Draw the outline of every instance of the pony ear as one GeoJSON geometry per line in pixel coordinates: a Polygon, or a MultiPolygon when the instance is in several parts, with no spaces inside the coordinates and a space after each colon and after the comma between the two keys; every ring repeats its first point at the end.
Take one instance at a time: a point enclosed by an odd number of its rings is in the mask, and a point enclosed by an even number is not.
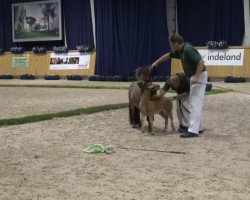
{"type": "Polygon", "coordinates": [[[142,71],[142,67],[138,67],[140,68],[136,68],[135,73],[137,80],[142,71]]]}

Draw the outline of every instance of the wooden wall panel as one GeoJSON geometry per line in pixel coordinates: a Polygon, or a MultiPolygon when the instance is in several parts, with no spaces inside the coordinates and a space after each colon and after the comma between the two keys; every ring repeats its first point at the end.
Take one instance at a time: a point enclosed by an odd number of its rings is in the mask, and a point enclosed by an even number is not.
{"type": "MultiPolygon", "coordinates": [[[[0,55],[0,74],[11,74],[14,76],[18,76],[25,73],[29,73],[33,74],[37,76],[43,76],[47,74],[57,74],[61,76],[65,76],[69,74],[76,74],[85,76],[90,75],[94,75],[95,69],[96,56],[96,52],[92,53],[90,59],[90,69],[62,70],[49,70],[50,55],[51,51],[44,54],[34,54],[31,52],[24,52],[29,54],[29,67],[23,68],[12,68],[12,53],[6,52],[2,55],[0,55]]],[[[247,77],[248,79],[250,76],[250,47],[244,47],[244,61],[243,66],[207,66],[208,73],[210,77],[214,77],[223,78],[230,75],[235,76],[247,77]]],[[[180,61],[176,59],[172,59],[171,64],[171,74],[182,71],[182,65],[180,61]]],[[[243,48],[242,46],[238,48],[243,48]]]]}
{"type": "Polygon", "coordinates": [[[4,54],[1,54],[0,57],[0,74],[6,74],[7,73],[6,70],[6,66],[4,64],[4,58],[5,58],[4,54]]]}
{"type": "Polygon", "coordinates": [[[16,68],[12,67],[12,56],[13,54],[9,52],[6,52],[2,55],[0,55],[0,74],[10,74],[14,76],[19,76],[22,74],[33,74],[36,76],[43,76],[47,74],[56,74],[61,76],[65,76],[69,74],[74,74],[86,76],[89,75],[94,75],[95,69],[96,56],[96,52],[91,53],[90,58],[90,65],[89,69],[64,70],[51,70],[49,69],[50,61],[50,53],[52,52],[48,52],[44,54],[33,54],[33,52],[25,52],[25,54],[29,54],[29,67],[22,67],[16,68]]]}

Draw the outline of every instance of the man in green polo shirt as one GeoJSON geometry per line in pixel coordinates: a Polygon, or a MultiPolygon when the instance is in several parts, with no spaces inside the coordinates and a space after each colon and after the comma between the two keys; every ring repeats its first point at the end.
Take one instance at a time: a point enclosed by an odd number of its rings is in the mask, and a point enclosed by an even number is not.
{"type": "Polygon", "coordinates": [[[190,117],[189,121],[188,130],[186,133],[180,135],[180,137],[184,138],[197,137],[198,135],[202,130],[201,122],[203,105],[204,101],[206,85],[208,75],[204,63],[204,61],[198,51],[190,44],[184,41],[184,39],[179,34],[173,34],[169,39],[170,44],[172,51],[163,55],[163,56],[158,59],[152,64],[151,69],[152,69],[162,62],[168,60],[172,58],[180,59],[182,63],[184,73],[190,80],[189,108],[190,112],[190,117]]]}

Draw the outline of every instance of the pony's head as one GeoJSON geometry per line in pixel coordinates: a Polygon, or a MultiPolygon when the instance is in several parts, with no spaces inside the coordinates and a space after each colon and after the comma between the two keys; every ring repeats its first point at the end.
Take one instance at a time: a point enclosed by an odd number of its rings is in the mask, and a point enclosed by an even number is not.
{"type": "Polygon", "coordinates": [[[161,89],[160,88],[160,85],[158,84],[154,84],[151,82],[146,82],[142,80],[137,81],[138,83],[138,85],[142,92],[142,94],[144,90],[146,90],[150,92],[151,96],[155,95],[157,94],[157,90],[161,89]]]}
{"type": "Polygon", "coordinates": [[[139,80],[141,80],[147,82],[151,80],[151,74],[152,76],[151,68],[150,66],[146,66],[144,67],[140,67],[135,70],[136,79],[139,80]]]}
{"type": "Polygon", "coordinates": [[[148,82],[144,84],[144,90],[147,89],[145,90],[150,90],[151,92],[152,93],[158,92],[156,91],[160,89],[160,85],[158,84],[153,84],[152,82],[148,82]]]}

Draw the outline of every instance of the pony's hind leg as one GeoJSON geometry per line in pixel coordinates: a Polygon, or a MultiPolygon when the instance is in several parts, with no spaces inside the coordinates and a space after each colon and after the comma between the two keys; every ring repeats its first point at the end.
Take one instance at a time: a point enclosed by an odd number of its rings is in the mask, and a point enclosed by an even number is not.
{"type": "Polygon", "coordinates": [[[140,114],[140,110],[136,107],[132,105],[129,105],[129,119],[130,123],[132,126],[132,128],[141,127],[140,114]]]}
{"type": "Polygon", "coordinates": [[[164,133],[165,132],[167,132],[168,126],[168,116],[166,114],[165,119],[164,133]]]}
{"type": "Polygon", "coordinates": [[[173,121],[173,115],[174,114],[170,113],[168,115],[171,121],[171,125],[173,132],[175,129],[175,127],[173,121]]]}
{"type": "Polygon", "coordinates": [[[160,116],[164,118],[165,122],[164,130],[162,131],[167,132],[168,124],[168,115],[163,112],[158,113],[160,114],[160,116]]]}

